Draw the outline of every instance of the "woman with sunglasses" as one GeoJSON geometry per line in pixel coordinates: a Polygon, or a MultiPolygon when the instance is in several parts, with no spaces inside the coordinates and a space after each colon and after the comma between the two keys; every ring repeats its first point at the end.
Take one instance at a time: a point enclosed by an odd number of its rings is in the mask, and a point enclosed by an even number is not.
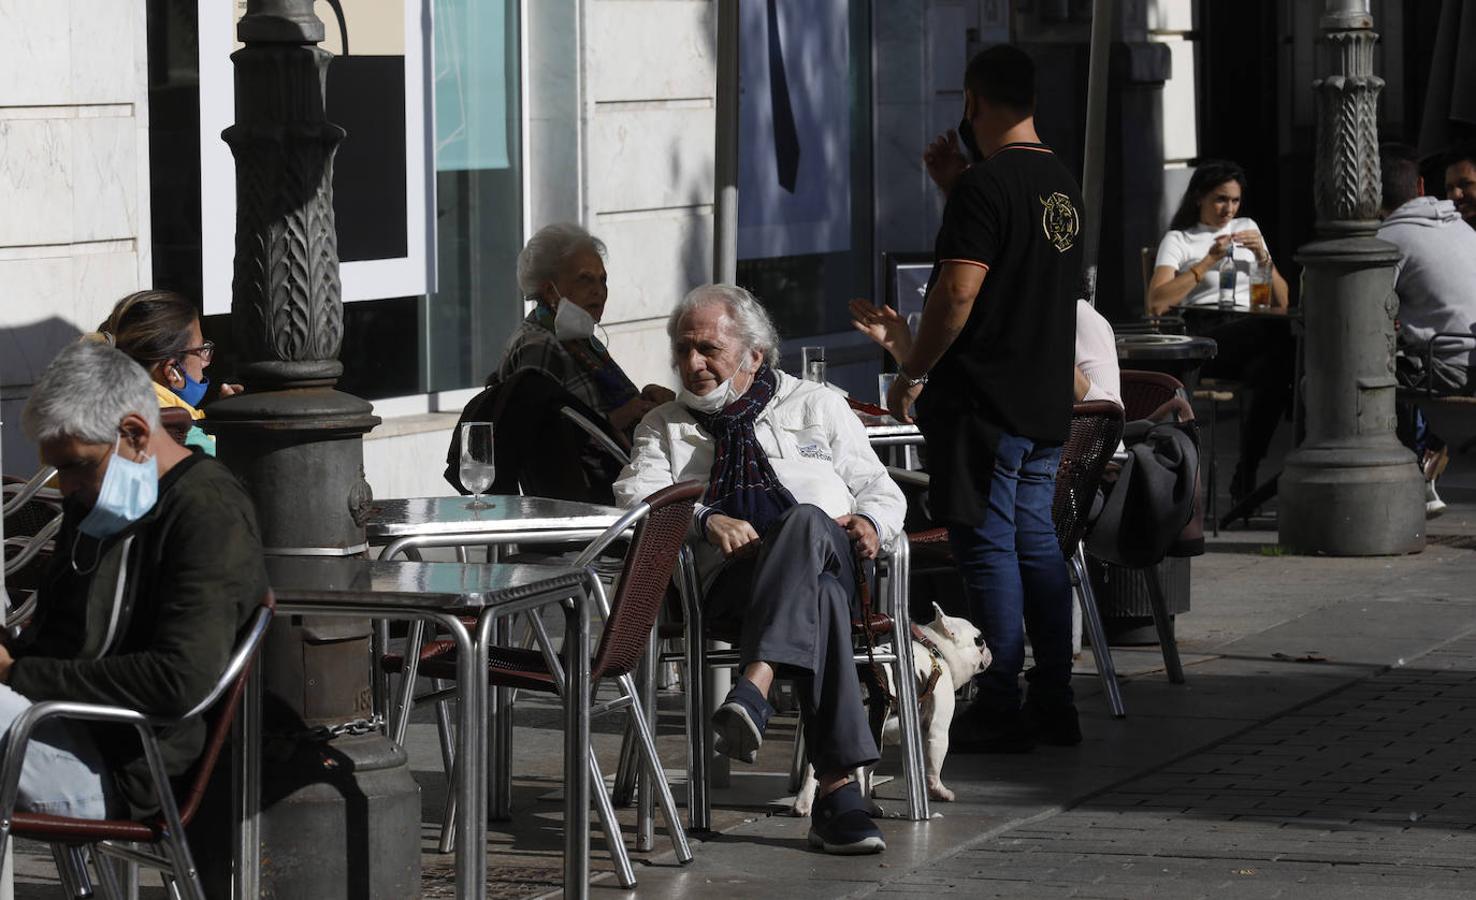
{"type": "MultiPolygon", "coordinates": [[[[210,384],[203,371],[213,361],[214,343],[203,339],[198,313],[189,299],[175,292],[158,290],[144,290],[125,296],[115,306],[110,316],[99,327],[99,337],[130,356],[147,370],[155,386],[161,407],[183,407],[196,421],[205,417],[198,408],[210,384]]],[[[185,441],[186,447],[198,447],[211,456],[215,455],[215,439],[196,425],[191,427],[185,441]]],[[[239,385],[221,384],[220,396],[229,396],[243,390],[239,385]]]]}

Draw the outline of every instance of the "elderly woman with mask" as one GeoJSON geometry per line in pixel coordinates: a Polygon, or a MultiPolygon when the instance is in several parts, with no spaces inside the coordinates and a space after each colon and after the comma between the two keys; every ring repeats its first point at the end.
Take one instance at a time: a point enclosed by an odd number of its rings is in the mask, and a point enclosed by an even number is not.
{"type": "Polygon", "coordinates": [[[543,371],[586,405],[604,414],[617,432],[628,437],[646,412],[676,396],[669,389],[652,384],[638,390],[593,332],[604,311],[608,296],[604,243],[576,224],[561,223],[543,227],[529,240],[517,259],[517,278],[524,297],[537,303],[511,338],[495,377],[499,380],[527,368],[543,371]]]}

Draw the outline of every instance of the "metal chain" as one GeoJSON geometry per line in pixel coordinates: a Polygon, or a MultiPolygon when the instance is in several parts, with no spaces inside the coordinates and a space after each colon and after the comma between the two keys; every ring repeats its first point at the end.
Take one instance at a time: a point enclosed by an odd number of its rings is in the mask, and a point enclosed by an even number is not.
{"type": "Polygon", "coordinates": [[[376,714],[369,718],[360,718],[330,726],[322,725],[296,732],[272,735],[274,739],[282,740],[327,742],[341,736],[357,736],[384,731],[385,720],[382,714],[376,714]]]}

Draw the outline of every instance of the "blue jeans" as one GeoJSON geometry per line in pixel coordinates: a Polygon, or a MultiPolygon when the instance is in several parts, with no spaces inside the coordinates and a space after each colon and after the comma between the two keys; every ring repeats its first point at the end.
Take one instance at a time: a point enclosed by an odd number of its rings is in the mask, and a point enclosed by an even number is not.
{"type": "MultiPolygon", "coordinates": [[[[103,819],[127,809],[117,791],[102,755],[85,725],[75,721],[51,720],[40,725],[32,734],[23,764],[17,799],[17,810],[80,818],[103,819]]],[[[31,701],[4,684],[0,684],[0,733],[4,734],[0,746],[7,744],[10,728],[17,717],[32,705],[31,701]]]]}
{"type": "Polygon", "coordinates": [[[977,702],[990,711],[1011,711],[1020,707],[1019,676],[1024,665],[1025,635],[1029,635],[1035,664],[1028,676],[1031,701],[1046,707],[1070,704],[1072,598],[1069,577],[1055,534],[1052,517],[1056,473],[1061,453],[1060,445],[1043,445],[1017,435],[1000,435],[985,521],[978,527],[953,526],[949,530],[951,548],[962,578],[973,621],[981,630],[994,659],[989,669],[974,679],[979,691],[977,702]]]}

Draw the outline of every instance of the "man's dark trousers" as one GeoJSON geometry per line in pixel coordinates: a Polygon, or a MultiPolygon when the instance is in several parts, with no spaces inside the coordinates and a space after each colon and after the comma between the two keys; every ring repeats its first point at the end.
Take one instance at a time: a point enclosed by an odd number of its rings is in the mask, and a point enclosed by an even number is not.
{"type": "Polygon", "coordinates": [[[879,758],[861,697],[851,636],[852,617],[859,615],[854,552],[848,534],[829,516],[815,505],[803,504],[788,509],[765,533],[757,555],[730,563],[716,576],[704,602],[709,620],[719,626],[741,623],[740,646],[743,666],[759,660],[775,665],[778,676],[793,678],[805,727],[809,757],[818,772],[831,773],[870,764],[879,758]]]}

